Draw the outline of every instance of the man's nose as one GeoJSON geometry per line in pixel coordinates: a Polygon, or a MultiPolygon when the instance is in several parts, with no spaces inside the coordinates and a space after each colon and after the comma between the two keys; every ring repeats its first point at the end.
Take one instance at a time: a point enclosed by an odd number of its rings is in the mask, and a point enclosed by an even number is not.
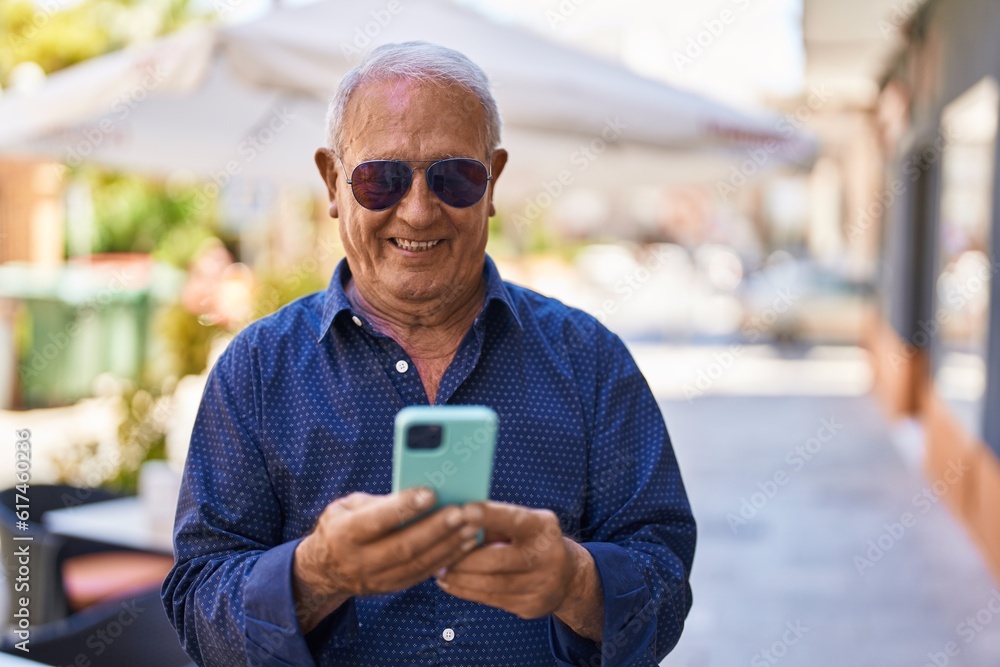
{"type": "Polygon", "coordinates": [[[424,170],[414,170],[412,186],[396,206],[396,217],[413,227],[419,229],[428,227],[432,225],[438,213],[441,203],[437,196],[430,190],[424,170]]]}

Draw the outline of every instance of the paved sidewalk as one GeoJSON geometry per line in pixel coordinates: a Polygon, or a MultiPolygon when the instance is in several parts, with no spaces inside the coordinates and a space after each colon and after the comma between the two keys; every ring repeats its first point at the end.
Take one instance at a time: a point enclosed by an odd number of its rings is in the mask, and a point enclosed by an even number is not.
{"type": "Polygon", "coordinates": [[[807,667],[995,667],[1000,664],[1000,616],[989,609],[1000,609],[1000,583],[992,579],[967,534],[942,504],[918,496],[929,486],[916,469],[908,468],[890,439],[889,427],[871,397],[789,397],[706,396],[689,401],[673,398],[662,403],[699,525],[699,541],[693,572],[694,605],[681,643],[662,664],[671,667],[799,665],[807,667]],[[895,526],[906,512],[915,517],[910,527],[895,526]]]}

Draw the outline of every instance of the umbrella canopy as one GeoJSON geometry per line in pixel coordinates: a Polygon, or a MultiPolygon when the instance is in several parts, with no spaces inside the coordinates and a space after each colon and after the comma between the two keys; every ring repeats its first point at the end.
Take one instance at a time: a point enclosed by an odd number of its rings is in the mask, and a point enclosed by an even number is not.
{"type": "Polygon", "coordinates": [[[560,186],[581,185],[605,189],[724,179],[735,164],[753,162],[752,170],[783,164],[809,166],[816,146],[786,121],[749,115],[691,93],[640,77],[620,66],[556,44],[512,26],[498,24],[443,0],[366,0],[348,3],[328,0],[309,5],[279,9],[255,21],[226,27],[188,29],[139,48],[104,55],[55,74],[33,93],[10,92],[0,100],[0,152],[53,156],[71,164],[86,161],[165,175],[181,170],[212,179],[222,187],[236,176],[322,186],[311,160],[314,149],[324,143],[326,102],[339,79],[370,49],[382,43],[421,39],[457,49],[479,64],[491,78],[504,122],[503,144],[512,155],[497,194],[501,201],[560,186]]]}

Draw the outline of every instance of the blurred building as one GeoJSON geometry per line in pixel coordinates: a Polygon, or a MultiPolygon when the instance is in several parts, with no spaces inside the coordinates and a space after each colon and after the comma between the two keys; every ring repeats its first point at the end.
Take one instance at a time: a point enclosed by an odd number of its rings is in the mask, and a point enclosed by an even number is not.
{"type": "Polygon", "coordinates": [[[878,309],[868,338],[877,375],[877,392],[892,415],[921,422],[925,436],[924,458],[929,487],[963,519],[996,574],[1000,573],[1000,411],[988,409],[1000,399],[1000,298],[994,298],[993,276],[996,271],[1000,221],[997,173],[997,125],[1000,112],[1000,45],[993,35],[1000,22],[1000,4],[992,0],[935,0],[914,3],[902,17],[904,42],[884,65],[873,116],[883,169],[865,206],[858,211],[847,236],[876,235],[879,242],[878,309]]]}

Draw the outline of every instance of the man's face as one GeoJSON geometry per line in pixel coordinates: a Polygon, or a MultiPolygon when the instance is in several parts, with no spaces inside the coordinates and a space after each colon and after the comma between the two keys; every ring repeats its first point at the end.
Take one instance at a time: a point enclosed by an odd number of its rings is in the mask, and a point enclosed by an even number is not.
{"type": "Polygon", "coordinates": [[[461,286],[479,284],[487,239],[488,217],[493,214],[492,187],[507,158],[502,149],[487,157],[484,139],[485,111],[475,95],[458,86],[443,86],[402,80],[365,83],[352,94],[345,113],[341,162],[324,150],[317,151],[317,162],[329,188],[332,214],[339,217],[340,232],[352,273],[369,299],[438,303],[461,286]],[[492,167],[493,178],[483,199],[468,208],[454,208],[444,203],[428,187],[424,170],[431,162],[410,162],[414,170],[412,187],[397,204],[383,211],[368,211],[357,202],[346,180],[358,163],[371,160],[430,161],[449,157],[469,157],[492,167]],[[396,240],[437,243],[425,250],[403,250],[396,240]]]}

